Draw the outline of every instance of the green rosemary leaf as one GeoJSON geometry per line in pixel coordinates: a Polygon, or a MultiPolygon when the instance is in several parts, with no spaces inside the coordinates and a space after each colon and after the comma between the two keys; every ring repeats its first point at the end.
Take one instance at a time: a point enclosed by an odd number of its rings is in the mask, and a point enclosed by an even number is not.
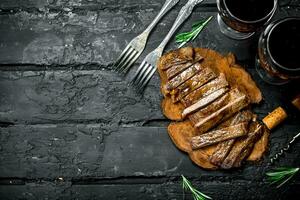
{"type": "Polygon", "coordinates": [[[194,200],[203,200],[212,199],[212,198],[206,195],[194,188],[190,181],[189,181],[182,175],[181,174],[182,178],[182,186],[184,191],[187,190],[189,190],[192,194],[194,200]]]}
{"type": "Polygon", "coordinates": [[[183,42],[187,40],[191,37],[191,33],[182,33],[176,36],[176,41],[179,42],[183,42]]]}
{"type": "Polygon", "coordinates": [[[203,29],[209,22],[212,18],[212,16],[210,17],[200,25],[199,23],[199,27],[196,29],[196,33],[191,40],[194,40],[199,34],[203,29]]]}
{"type": "Polygon", "coordinates": [[[277,188],[281,187],[283,185],[291,179],[295,174],[296,173],[292,174],[285,180],[277,186],[277,188]]]}
{"type": "Polygon", "coordinates": [[[179,34],[176,36],[176,40],[182,39],[183,38],[190,37],[191,33],[187,32],[189,33],[183,33],[179,34]]]}
{"type": "Polygon", "coordinates": [[[281,187],[283,185],[287,182],[298,172],[300,168],[290,168],[284,167],[286,168],[278,168],[271,172],[267,172],[266,175],[267,175],[267,179],[270,183],[271,184],[277,184],[278,182],[277,188],[281,187]]]}
{"type": "Polygon", "coordinates": [[[209,22],[212,18],[214,16],[212,16],[205,20],[202,20],[193,24],[192,26],[192,30],[189,32],[179,33],[181,34],[176,35],[176,41],[177,43],[181,43],[178,48],[182,47],[184,45],[190,41],[194,40],[199,34],[203,29],[209,22]]]}
{"type": "Polygon", "coordinates": [[[200,20],[200,21],[193,24],[192,26],[192,30],[195,30],[196,29],[206,21],[207,20],[200,20]]]}
{"type": "Polygon", "coordinates": [[[188,188],[185,182],[183,180],[182,185],[183,190],[187,190],[188,188]]]}
{"type": "Polygon", "coordinates": [[[197,190],[195,190],[196,193],[206,198],[207,199],[212,199],[212,198],[201,192],[197,190]]]}

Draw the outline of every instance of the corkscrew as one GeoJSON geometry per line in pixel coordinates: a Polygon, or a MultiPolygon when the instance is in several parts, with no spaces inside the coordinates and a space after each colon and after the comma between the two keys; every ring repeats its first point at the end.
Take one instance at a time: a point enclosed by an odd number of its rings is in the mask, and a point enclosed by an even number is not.
{"type": "Polygon", "coordinates": [[[279,150],[279,152],[274,155],[270,160],[270,164],[273,164],[282,154],[283,156],[283,153],[289,150],[291,145],[293,144],[298,137],[300,137],[300,132],[291,139],[293,140],[290,140],[288,144],[283,148],[279,150]]]}

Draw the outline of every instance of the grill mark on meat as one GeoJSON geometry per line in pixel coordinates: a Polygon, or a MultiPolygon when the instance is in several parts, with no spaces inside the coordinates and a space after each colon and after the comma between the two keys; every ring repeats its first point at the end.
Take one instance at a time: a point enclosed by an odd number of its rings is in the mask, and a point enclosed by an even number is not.
{"type": "Polygon", "coordinates": [[[171,52],[167,54],[163,57],[164,59],[160,61],[162,66],[162,70],[166,70],[175,65],[183,64],[194,60],[194,49],[191,47],[185,47],[187,48],[182,48],[178,50],[174,51],[171,52]]]}
{"type": "Polygon", "coordinates": [[[199,121],[199,119],[205,118],[205,116],[209,116],[208,115],[215,112],[224,106],[229,102],[230,98],[229,93],[226,93],[226,94],[212,103],[206,107],[196,112],[191,115],[189,115],[189,118],[194,125],[199,121]]]}
{"type": "Polygon", "coordinates": [[[163,71],[167,70],[173,67],[175,67],[179,65],[185,64],[193,60],[174,60],[168,63],[164,66],[162,68],[163,71]]]}
{"type": "Polygon", "coordinates": [[[228,91],[228,88],[222,88],[200,99],[194,104],[188,107],[183,110],[182,115],[183,118],[192,113],[197,111],[198,110],[203,108],[211,103],[223,95],[228,91]]]}
{"type": "Polygon", "coordinates": [[[202,65],[201,67],[200,63],[196,63],[190,67],[172,79],[168,82],[165,86],[166,91],[170,92],[179,86],[192,77],[198,73],[202,68],[202,65]]]}
{"type": "MultiPolygon", "coordinates": [[[[212,164],[220,166],[232,148],[235,141],[235,139],[230,139],[232,140],[227,140],[219,143],[216,148],[215,152],[211,155],[209,159],[212,164]]],[[[253,113],[249,110],[245,110],[238,113],[236,115],[232,117],[224,123],[220,124],[221,125],[217,128],[231,126],[240,123],[250,122],[253,118],[254,117],[253,113]]]]}
{"type": "Polygon", "coordinates": [[[175,65],[172,67],[166,70],[166,75],[168,79],[169,80],[173,78],[177,75],[181,73],[181,72],[185,70],[194,64],[195,63],[189,62],[184,63],[175,65]]]}
{"type": "Polygon", "coordinates": [[[191,146],[193,150],[198,149],[215,144],[226,140],[235,138],[243,136],[247,134],[247,127],[248,123],[241,123],[236,125],[235,125],[216,130],[197,136],[191,138],[191,146]]]}
{"type": "Polygon", "coordinates": [[[250,141],[248,146],[247,147],[236,160],[234,164],[234,167],[240,167],[242,163],[242,161],[246,159],[251,153],[253,149],[256,142],[262,137],[264,133],[265,127],[262,126],[260,129],[255,132],[254,133],[253,137],[250,139],[248,139],[253,141],[250,141]]]}
{"type": "Polygon", "coordinates": [[[228,86],[228,83],[223,73],[221,73],[217,78],[198,88],[183,98],[181,102],[187,107],[190,106],[196,102],[197,102],[197,100],[214,92],[220,89],[228,86]]]}
{"type": "Polygon", "coordinates": [[[198,130],[198,134],[204,133],[205,132],[227,119],[237,112],[249,105],[250,102],[247,96],[241,92],[236,88],[236,89],[231,90],[229,93],[229,99],[228,104],[217,110],[217,111],[205,116],[206,117],[200,117],[197,119],[197,123],[195,123],[195,126],[198,130]]]}
{"type": "Polygon", "coordinates": [[[254,145],[258,139],[262,136],[263,132],[263,126],[256,122],[255,122],[250,125],[250,129],[247,137],[246,138],[242,138],[236,141],[233,147],[223,162],[220,168],[227,169],[234,167],[239,167],[244,159],[250,154],[252,149],[253,149],[254,145]]]}
{"type": "Polygon", "coordinates": [[[173,102],[175,103],[179,101],[191,92],[207,83],[213,79],[214,79],[218,76],[211,70],[211,68],[206,67],[197,74],[180,86],[171,92],[171,97],[173,102]]]}
{"type": "Polygon", "coordinates": [[[184,64],[178,64],[173,66],[166,70],[166,75],[168,79],[169,80],[173,78],[191,66],[196,63],[202,60],[204,58],[202,57],[200,58],[198,58],[192,62],[182,63],[184,64]]]}
{"type": "Polygon", "coordinates": [[[215,128],[222,128],[238,124],[243,122],[256,121],[256,116],[251,110],[247,109],[245,110],[243,110],[237,113],[227,120],[220,124],[215,128]]]}
{"type": "Polygon", "coordinates": [[[226,141],[221,142],[217,145],[216,150],[211,156],[209,159],[210,163],[211,163],[215,165],[220,166],[223,162],[226,157],[229,153],[233,146],[235,142],[235,139],[231,139],[226,141]]]}

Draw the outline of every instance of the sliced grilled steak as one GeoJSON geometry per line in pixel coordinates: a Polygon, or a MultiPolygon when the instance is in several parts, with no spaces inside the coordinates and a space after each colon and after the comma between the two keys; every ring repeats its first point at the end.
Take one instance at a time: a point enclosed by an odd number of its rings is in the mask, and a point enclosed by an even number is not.
{"type": "Polygon", "coordinates": [[[201,98],[210,94],[222,88],[224,88],[228,86],[228,83],[223,73],[221,73],[218,78],[215,79],[200,87],[189,94],[183,98],[181,102],[187,107],[190,106],[196,102],[201,98]]]}
{"type": "Polygon", "coordinates": [[[220,124],[215,128],[222,128],[234,125],[245,122],[248,122],[252,120],[252,121],[256,121],[256,116],[251,110],[247,109],[239,112],[234,115],[227,120],[220,124]]]}
{"type": "Polygon", "coordinates": [[[216,150],[211,156],[209,159],[210,163],[214,164],[215,165],[220,166],[223,162],[226,157],[232,148],[234,144],[236,139],[232,139],[228,140],[221,142],[217,145],[216,150]]]}
{"type": "MultiPolygon", "coordinates": [[[[219,101],[216,101],[211,104],[205,108],[202,109],[191,115],[193,119],[190,118],[193,123],[194,123],[196,128],[198,129],[198,133],[200,134],[205,132],[227,119],[233,115],[250,104],[248,97],[237,89],[232,89],[228,94],[229,97],[227,101],[226,99],[220,102],[221,104],[226,103],[226,105],[220,107],[219,104],[218,106],[219,101]],[[208,113],[207,110],[211,110],[215,112],[212,112],[208,113]],[[214,106],[218,109],[213,108],[210,106],[214,106]],[[204,112],[208,114],[205,115],[204,112]]],[[[222,98],[225,96],[226,98],[226,93],[222,98]]]]}
{"type": "Polygon", "coordinates": [[[197,60],[186,62],[188,63],[180,64],[176,65],[166,70],[166,74],[168,79],[169,80],[173,78],[191,66],[196,63],[202,60],[204,58],[202,57],[200,58],[195,59],[197,60]]]}
{"type": "MultiPolygon", "coordinates": [[[[210,162],[215,165],[221,165],[224,160],[230,151],[233,146],[235,139],[230,139],[232,140],[227,140],[219,143],[216,148],[215,152],[210,156],[210,162]]],[[[254,115],[253,114],[250,110],[246,110],[238,113],[225,122],[221,124],[216,128],[220,128],[235,125],[241,123],[247,123],[251,121],[254,115]]]]}
{"type": "Polygon", "coordinates": [[[182,115],[183,118],[192,113],[196,112],[198,110],[203,108],[211,103],[226,93],[229,89],[227,88],[222,88],[212,93],[207,96],[205,96],[197,101],[196,103],[184,109],[182,115]]]}
{"type": "Polygon", "coordinates": [[[203,69],[200,63],[196,63],[190,67],[172,79],[168,82],[165,86],[166,91],[171,92],[171,91],[179,86],[192,77],[196,74],[201,70],[203,69]]]}
{"type": "Polygon", "coordinates": [[[194,125],[198,123],[198,121],[213,113],[217,111],[223,107],[227,104],[228,104],[230,100],[230,96],[229,93],[226,93],[225,95],[213,102],[211,104],[204,108],[188,116],[191,121],[194,125]]]}
{"type": "Polygon", "coordinates": [[[180,100],[191,92],[207,83],[208,82],[217,77],[217,76],[211,69],[211,68],[206,67],[197,74],[183,84],[179,86],[176,90],[172,91],[171,96],[174,103],[178,102],[180,100]]]}
{"type": "Polygon", "coordinates": [[[171,52],[167,54],[163,57],[164,59],[159,62],[161,62],[162,70],[166,70],[175,65],[186,63],[194,60],[194,49],[191,47],[185,47],[187,48],[182,48],[178,50],[174,51],[171,52]]]}
{"type": "Polygon", "coordinates": [[[247,127],[248,123],[241,123],[236,125],[235,125],[216,130],[197,136],[191,138],[191,146],[193,150],[201,148],[214,144],[230,139],[231,139],[247,135],[247,127]]]}
{"type": "Polygon", "coordinates": [[[263,132],[263,126],[256,122],[254,122],[250,125],[250,129],[247,137],[246,138],[242,138],[236,141],[233,147],[221,165],[221,168],[226,169],[228,169],[234,167],[238,167],[240,166],[242,161],[250,154],[253,147],[257,140],[262,136],[263,132]]]}

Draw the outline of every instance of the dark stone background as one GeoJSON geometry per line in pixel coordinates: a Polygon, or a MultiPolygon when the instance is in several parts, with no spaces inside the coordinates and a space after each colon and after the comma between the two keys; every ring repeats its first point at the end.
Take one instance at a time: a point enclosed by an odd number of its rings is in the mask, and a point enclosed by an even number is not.
{"type": "MultiPolygon", "coordinates": [[[[250,72],[263,92],[264,102],[254,108],[261,118],[281,104],[288,110],[289,118],[271,134],[270,149],[262,161],[256,164],[246,164],[243,168],[230,171],[206,171],[194,165],[185,154],[176,149],[167,135],[166,127],[169,122],[162,114],[160,108],[159,79],[157,73],[145,91],[144,97],[138,96],[126,83],[127,79],[132,76],[133,69],[125,79],[112,72],[108,67],[117,57],[131,39],[146,28],[163,4],[163,0],[19,0],[0,0],[0,199],[120,199],[182,199],[181,174],[185,175],[203,192],[216,199],[299,199],[299,175],[288,184],[280,189],[268,185],[264,177],[264,173],[276,166],[284,166],[299,167],[300,143],[296,143],[274,166],[267,167],[268,159],[287,143],[300,129],[300,119],[299,112],[292,108],[288,101],[299,91],[299,81],[280,87],[267,85],[258,77],[253,67],[257,38],[250,41],[236,42],[225,37],[219,31],[215,17],[193,43],[194,46],[212,48],[224,54],[231,52],[235,53],[239,62],[250,72]]],[[[184,1],[182,0],[160,23],[152,34],[146,49],[136,64],[135,69],[145,55],[157,46],[168,31],[184,1]]],[[[179,31],[189,30],[194,21],[216,15],[217,11],[215,1],[207,0],[197,8],[179,31]]],[[[286,1],[280,0],[280,6],[275,18],[281,18],[287,16],[300,16],[300,0],[286,1]]],[[[173,40],[169,44],[166,50],[177,48],[173,40]]],[[[186,199],[192,199],[188,194],[186,199]]]]}

